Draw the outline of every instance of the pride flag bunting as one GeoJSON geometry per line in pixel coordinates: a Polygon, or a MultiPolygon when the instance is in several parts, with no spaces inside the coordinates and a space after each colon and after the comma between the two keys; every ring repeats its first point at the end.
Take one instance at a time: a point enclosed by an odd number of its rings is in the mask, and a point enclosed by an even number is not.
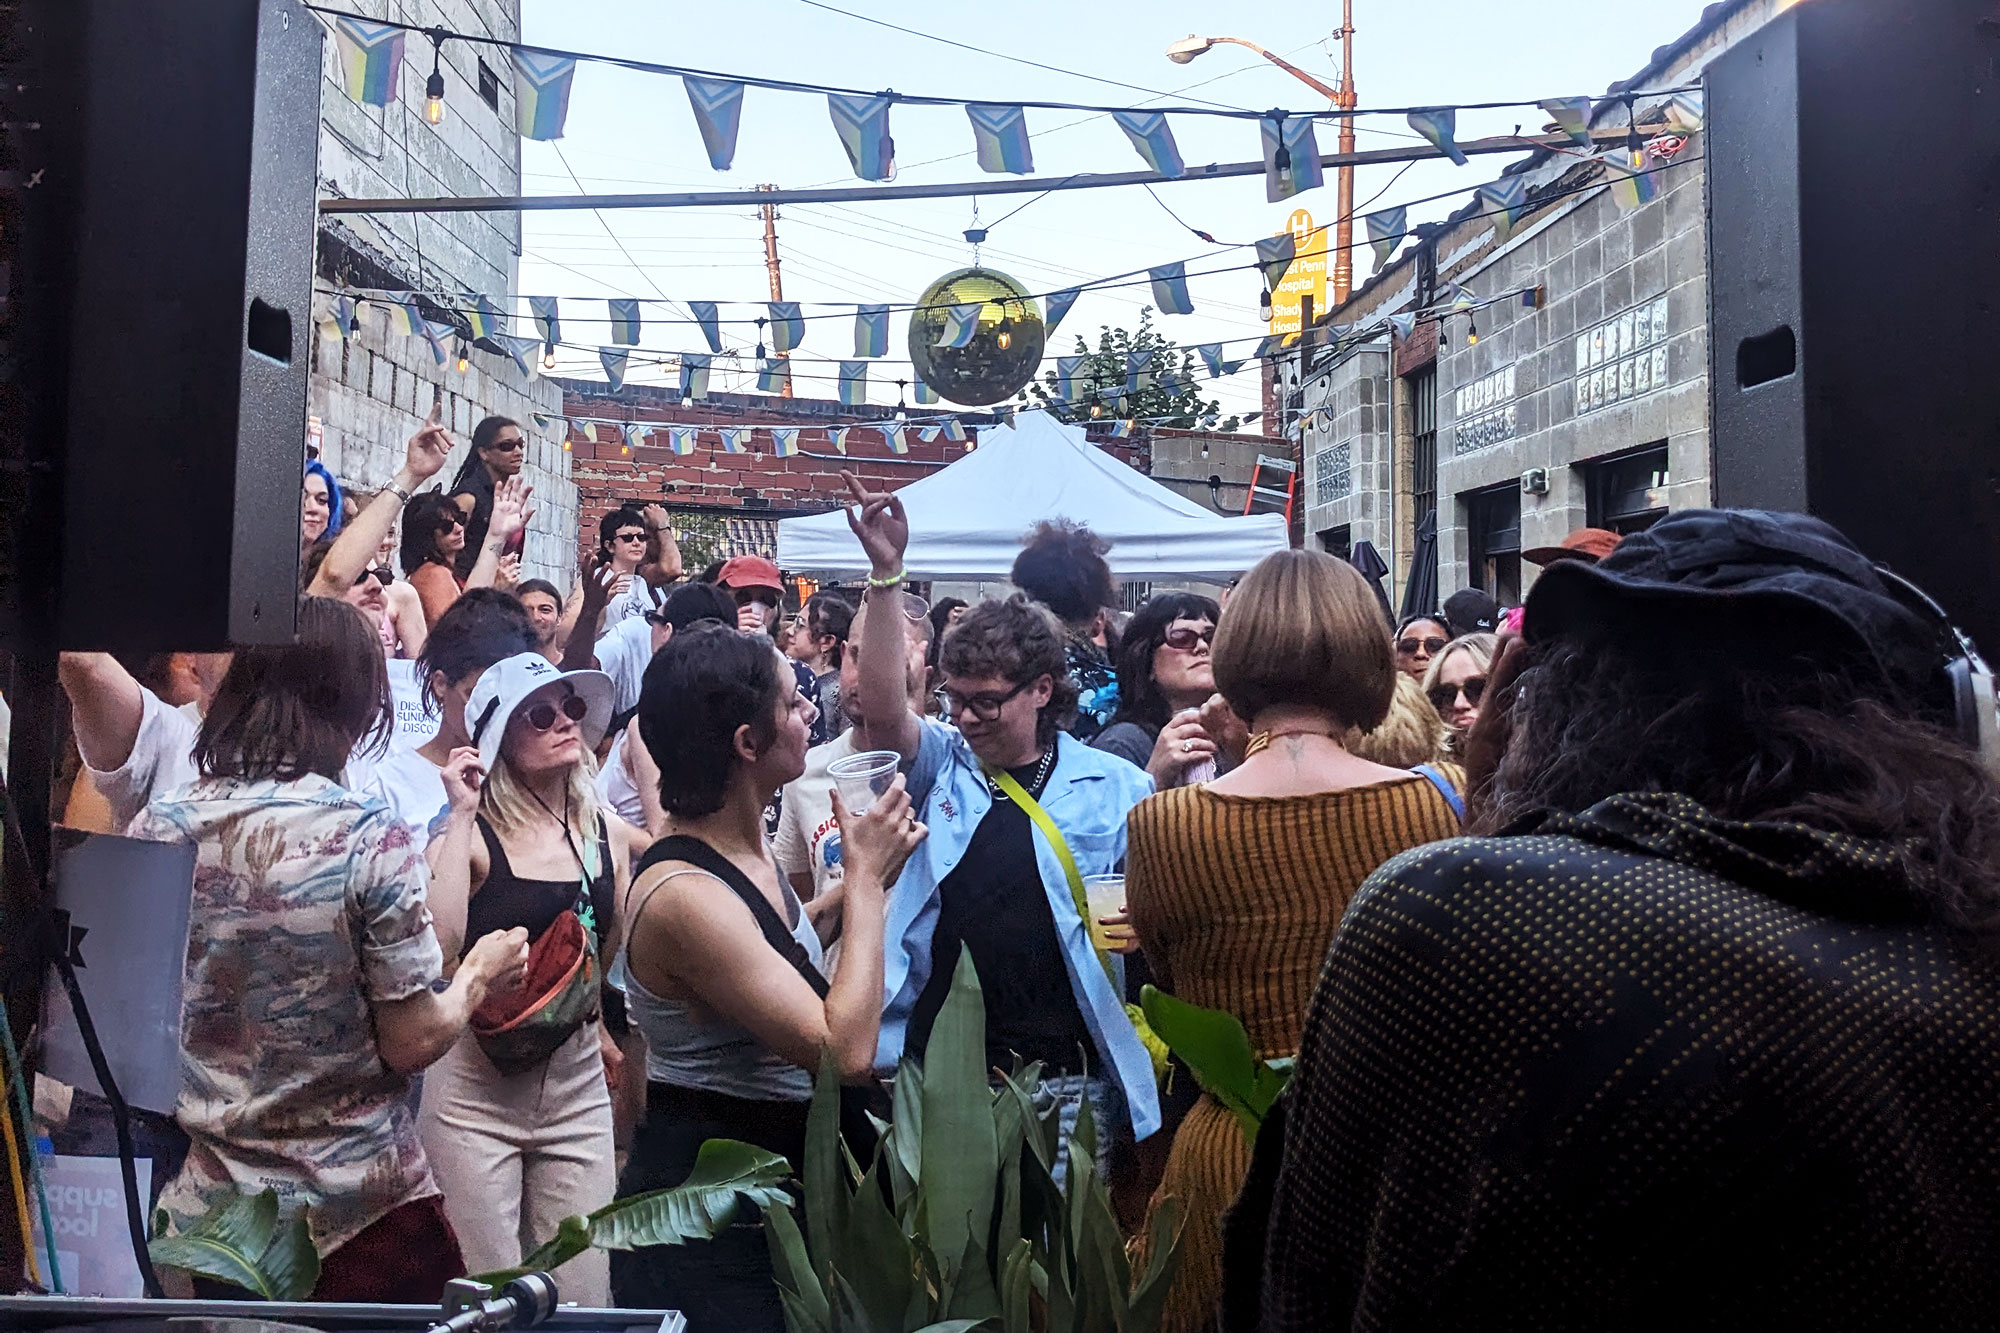
{"type": "Polygon", "coordinates": [[[650,427],[642,423],[628,422],[621,425],[624,441],[624,447],[627,452],[644,444],[650,434],[650,427]]]}
{"type": "Polygon", "coordinates": [[[600,359],[607,376],[611,392],[616,393],[622,389],[629,360],[629,351],[622,347],[600,347],[600,359]]]}
{"type": "Polygon", "coordinates": [[[612,298],[607,301],[610,319],[612,341],[617,344],[635,346],[640,342],[640,302],[633,298],[612,298]]]}
{"type": "Polygon", "coordinates": [[[722,348],[718,316],[718,303],[710,301],[689,301],[688,307],[702,331],[711,352],[720,352],[722,348]]]}
{"type": "Polygon", "coordinates": [[[768,302],[767,309],[773,349],[781,355],[792,351],[802,344],[805,334],[805,326],[799,302],[768,302]]]}
{"type": "Polygon", "coordinates": [[[1152,296],[1156,305],[1163,314],[1190,315],[1194,308],[1188,289],[1184,260],[1149,269],[1152,296]]]}
{"type": "Polygon", "coordinates": [[[1258,261],[1263,271],[1268,290],[1274,291],[1283,280],[1296,255],[1296,239],[1290,231],[1256,241],[1254,246],[1258,261]]]}
{"type": "Polygon", "coordinates": [[[1025,121],[1025,109],[1019,106],[968,104],[966,109],[974,134],[977,164],[981,170],[990,173],[1028,174],[1033,171],[1031,147],[1025,121]]]}
{"type": "Polygon", "coordinates": [[[1142,379],[1148,375],[1152,353],[1148,352],[1129,352],[1126,356],[1126,375],[1124,391],[1128,393],[1137,392],[1141,386],[1142,379]]]}
{"type": "Polygon", "coordinates": [[[838,394],[840,403],[850,406],[860,405],[866,401],[866,380],[867,362],[859,360],[844,360],[839,363],[838,378],[838,394]]]}
{"type": "Polygon", "coordinates": [[[391,331],[404,336],[416,336],[420,334],[424,318],[415,304],[412,293],[391,293],[384,302],[388,325],[391,331]]]}
{"type": "Polygon", "coordinates": [[[668,429],[669,446],[673,454],[680,456],[687,456],[693,453],[695,446],[696,427],[675,426],[668,429]]]}
{"type": "Polygon", "coordinates": [[[920,405],[934,405],[940,401],[939,395],[930,385],[919,378],[914,385],[914,395],[916,402],[920,405]]]}
{"type": "Polygon", "coordinates": [[[1324,184],[1313,120],[1309,117],[1287,117],[1281,120],[1266,116],[1260,123],[1268,202],[1276,202],[1324,184]]]}
{"type": "Polygon", "coordinates": [[[1048,294],[1046,301],[1045,334],[1052,334],[1074,304],[1081,294],[1081,289],[1073,287],[1048,294]]]}
{"type": "Polygon", "coordinates": [[[723,427],[719,431],[724,452],[732,454],[742,454],[745,450],[742,437],[749,432],[747,427],[723,427]]]}
{"type": "Polygon", "coordinates": [[[1475,195],[1482,211],[1492,217],[1497,243],[1505,244],[1526,211],[1527,182],[1525,177],[1515,174],[1480,187],[1475,195]]]}
{"type": "Polygon", "coordinates": [[[1056,361],[1057,397],[1066,402],[1077,402],[1076,380],[1088,358],[1082,355],[1057,357],[1056,361]]]}
{"type": "Polygon", "coordinates": [[[844,457],[847,453],[847,441],[850,429],[846,427],[835,427],[828,430],[829,439],[835,451],[844,457]]]}
{"type": "Polygon", "coordinates": [[[683,84],[713,170],[724,171],[731,169],[738,136],[745,85],[731,80],[683,76],[683,84]]]}
{"type": "Polygon", "coordinates": [[[537,353],[541,345],[540,341],[533,337],[504,334],[493,334],[491,340],[502,347],[517,366],[524,377],[533,378],[536,370],[537,353]]]}
{"type": "Polygon", "coordinates": [[[1129,438],[1134,432],[1134,422],[1128,418],[1121,418],[1113,423],[1110,432],[1113,438],[1129,438]]]}
{"type": "Polygon", "coordinates": [[[1388,321],[1398,339],[1406,341],[1412,336],[1418,317],[1414,311],[1389,315],[1388,321]]]}
{"type": "Polygon", "coordinates": [[[406,33],[401,27],[338,16],[333,22],[343,89],[350,99],[367,105],[385,106],[395,99],[399,88],[406,33]]]}
{"type": "Polygon", "coordinates": [[[762,394],[781,394],[788,375],[788,364],[781,358],[764,358],[759,364],[757,383],[757,391],[762,394]]]}
{"type": "Polygon", "coordinates": [[[1590,122],[1592,107],[1591,99],[1587,97],[1561,97],[1543,100],[1538,104],[1560,131],[1568,135],[1573,143],[1586,146],[1591,143],[1590,122]]]}
{"type": "Polygon", "coordinates": [[[947,309],[944,327],[934,346],[961,350],[969,345],[977,330],[978,317],[983,305],[979,302],[952,305],[947,309]]]}
{"type": "Polygon", "coordinates": [[[542,341],[552,345],[561,341],[557,297],[528,297],[532,317],[542,341]]]}
{"type": "Polygon", "coordinates": [[[1150,169],[1165,178],[1178,178],[1185,173],[1185,167],[1164,112],[1114,111],[1113,119],[1129,138],[1133,146],[1150,169]]]}
{"type": "Polygon", "coordinates": [[[944,425],[944,432],[945,438],[953,442],[964,443],[968,442],[968,434],[961,421],[956,416],[947,419],[944,425]]]}
{"type": "Polygon", "coordinates": [[[885,356],[887,350],[889,319],[889,307],[885,304],[857,306],[854,334],[854,356],[872,358],[885,356]]]}
{"type": "Polygon", "coordinates": [[[777,457],[788,458],[797,456],[799,427],[772,427],[770,431],[774,453],[777,457]]]}
{"type": "Polygon", "coordinates": [[[1455,141],[1456,113],[1455,108],[1432,108],[1408,112],[1406,118],[1410,126],[1436,147],[1457,166],[1466,166],[1468,160],[1455,141]]]}
{"type": "Polygon", "coordinates": [[[938,425],[930,425],[919,428],[918,433],[920,441],[928,444],[937,441],[943,428],[938,425]]]}
{"type": "Polygon", "coordinates": [[[574,58],[515,49],[512,54],[516,75],[517,128],[522,138],[540,141],[560,138],[564,131],[572,82],[577,63],[574,58]]]}
{"type": "Polygon", "coordinates": [[[680,396],[685,399],[705,399],[709,392],[709,381],[712,363],[710,353],[682,353],[680,360],[680,396]]]}
{"type": "Polygon", "coordinates": [[[893,140],[889,130],[890,97],[883,95],[852,95],[835,93],[828,95],[829,112],[837,134],[858,178],[872,181],[887,181],[893,179],[895,172],[893,140]]]}
{"type": "Polygon", "coordinates": [[[1610,175],[1611,192],[1619,208],[1624,211],[1631,211],[1658,198],[1659,188],[1655,174],[1642,168],[1629,167],[1612,159],[1604,159],[1610,175]]]}
{"type": "Polygon", "coordinates": [[[892,453],[900,456],[908,454],[908,444],[904,428],[899,426],[884,426],[879,428],[885,444],[892,453]]]}
{"type": "Polygon", "coordinates": [[[1374,251],[1378,270],[1387,263],[1406,235],[1408,210],[1406,206],[1397,206],[1364,216],[1364,221],[1369,239],[1374,251]]]}
{"type": "Polygon", "coordinates": [[[420,331],[428,343],[437,363],[442,366],[450,357],[447,341],[456,337],[457,331],[454,325],[437,323],[425,319],[421,321],[422,327],[420,331]]]}

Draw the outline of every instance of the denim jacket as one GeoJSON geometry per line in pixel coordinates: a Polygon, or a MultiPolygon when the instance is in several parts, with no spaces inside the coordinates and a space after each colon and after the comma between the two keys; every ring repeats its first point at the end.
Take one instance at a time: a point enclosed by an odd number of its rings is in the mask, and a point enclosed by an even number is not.
{"type": "MultiPolygon", "coordinates": [[[[909,1020],[930,975],[932,942],[939,915],[939,886],[957,865],[993,800],[982,766],[956,728],[924,718],[918,752],[907,777],[907,789],[929,832],[897,880],[886,909],[885,1004],[876,1064],[886,1075],[901,1057],[909,1020]]],[[[1076,907],[1061,861],[1038,827],[1033,832],[1037,861],[1078,1008],[1097,1046],[1102,1068],[1122,1087],[1136,1138],[1145,1138],[1161,1125],[1152,1061],[1123,1009],[1122,965],[1113,957],[1121,984],[1108,980],[1076,907]]],[[[1154,790],[1149,775],[1122,759],[1091,748],[1064,734],[1058,736],[1056,761],[1039,802],[1062,832],[1081,875],[1113,873],[1126,857],[1126,814],[1154,790]]]]}

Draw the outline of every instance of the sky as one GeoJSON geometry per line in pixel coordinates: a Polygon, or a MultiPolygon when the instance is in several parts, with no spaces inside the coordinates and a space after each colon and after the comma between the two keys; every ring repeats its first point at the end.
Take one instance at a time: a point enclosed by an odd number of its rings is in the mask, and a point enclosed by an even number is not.
{"type": "MultiPolygon", "coordinates": [[[[1167,44],[1192,33],[1252,40],[1332,85],[1339,73],[1339,3],[1199,5],[1183,0],[1112,0],[1082,7],[1057,0],[836,0],[852,17],[800,0],[522,0],[525,42],[804,83],[1002,102],[1038,99],[1117,107],[1207,101],[1244,109],[1323,110],[1325,99],[1247,49],[1219,45],[1186,66],[1165,58],[1167,44]]],[[[1322,188],[1268,204],[1261,176],[1130,187],[1036,195],[784,206],[777,225],[785,295],[813,314],[860,302],[912,303],[930,281],[974,259],[961,233],[975,222],[991,231],[979,258],[1037,293],[1182,258],[1192,276],[1193,314],[1152,317],[1161,333],[1183,346],[1264,334],[1250,252],[1206,245],[1189,228],[1242,244],[1280,232],[1296,207],[1327,224],[1337,211],[1333,170],[1322,188]]],[[[1699,0],[1354,0],[1356,86],[1360,107],[1474,103],[1601,93],[1699,20],[1699,0]]],[[[733,170],[711,170],[678,78],[584,64],[575,77],[564,138],[523,144],[524,191],[530,195],[857,185],[821,95],[749,88],[733,170]]],[[[568,298],[631,297],[721,301],[723,320],[759,315],[769,294],[758,214],[748,207],[525,213],[520,291],[568,298]]],[[[1514,158],[1500,155],[1357,169],[1356,215],[1448,191],[1464,192],[1410,208],[1411,223],[1444,217],[1514,158]]],[[[962,108],[898,106],[891,114],[899,184],[1002,180],[979,172],[962,108]]],[[[1036,177],[1144,168],[1123,133],[1103,114],[1029,110],[1036,177]]],[[[1176,115],[1172,130],[1188,165],[1253,160],[1261,152],[1256,121],[1176,115]]],[[[795,391],[802,397],[835,397],[835,361],[853,354],[851,311],[811,321],[795,359],[795,391]]],[[[1085,293],[1051,339],[1050,358],[1107,325],[1135,328],[1150,297],[1144,286],[1085,293]]],[[[1544,113],[1529,106],[1459,113],[1459,139],[1540,129],[1544,113]]],[[[869,401],[895,404],[897,378],[910,378],[904,319],[892,315],[889,359],[870,363],[869,401]]],[[[1203,389],[1229,414],[1258,408],[1256,363],[1203,389]]],[[[705,349],[698,328],[655,322],[641,337],[646,354],[705,349]]],[[[1419,142],[1399,114],[1357,120],[1361,149],[1419,142]]],[[[595,310],[565,301],[568,340],[609,342],[606,325],[579,322],[595,310]]],[[[569,349],[555,373],[602,378],[595,357],[569,349]]],[[[749,354],[756,329],[724,325],[724,343],[749,354]]],[[[714,390],[752,388],[719,357],[714,390]]],[[[1357,221],[1356,286],[1375,268],[1357,221]]],[[[629,383],[663,382],[677,372],[633,366],[629,383]]],[[[1335,127],[1321,123],[1321,151],[1334,151],[1335,127]]],[[[681,312],[648,305],[645,318],[662,322],[681,312]]]]}

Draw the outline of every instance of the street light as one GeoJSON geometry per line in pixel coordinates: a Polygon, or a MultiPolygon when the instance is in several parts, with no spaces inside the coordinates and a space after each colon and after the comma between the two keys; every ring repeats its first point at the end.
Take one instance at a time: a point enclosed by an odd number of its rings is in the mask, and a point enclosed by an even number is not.
{"type": "MultiPolygon", "coordinates": [[[[1343,25],[1334,36],[1343,44],[1343,69],[1339,87],[1329,86],[1272,52],[1248,40],[1234,37],[1193,35],[1170,44],[1165,53],[1174,63],[1186,65],[1218,44],[1234,44],[1252,51],[1329,99],[1336,109],[1351,112],[1358,106],[1354,86],[1352,52],[1352,0],[1343,0],[1343,25]]],[[[1334,265],[1334,305],[1346,301],[1352,287],[1352,223],[1354,172],[1352,164],[1343,164],[1337,171],[1338,197],[1334,265]]],[[[1338,147],[1341,154],[1351,156],[1356,149],[1352,115],[1341,118],[1338,147]]]]}

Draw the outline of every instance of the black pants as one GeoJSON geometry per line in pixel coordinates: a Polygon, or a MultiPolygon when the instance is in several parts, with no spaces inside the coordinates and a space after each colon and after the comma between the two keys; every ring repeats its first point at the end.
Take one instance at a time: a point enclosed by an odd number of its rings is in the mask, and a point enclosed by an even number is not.
{"type": "MultiPolygon", "coordinates": [[[[740,1202],[729,1226],[715,1240],[611,1252],[611,1280],[615,1304],[626,1309],[678,1309],[685,1315],[691,1333],[785,1333],[785,1322],[761,1217],[755,1207],[740,1202]]],[[[647,1107],[617,1189],[620,1198],[681,1184],[692,1170],[702,1142],[718,1138],[737,1139],[785,1156],[797,1176],[803,1162],[808,1103],[747,1100],[651,1082],[648,1086],[647,1107]]]]}

